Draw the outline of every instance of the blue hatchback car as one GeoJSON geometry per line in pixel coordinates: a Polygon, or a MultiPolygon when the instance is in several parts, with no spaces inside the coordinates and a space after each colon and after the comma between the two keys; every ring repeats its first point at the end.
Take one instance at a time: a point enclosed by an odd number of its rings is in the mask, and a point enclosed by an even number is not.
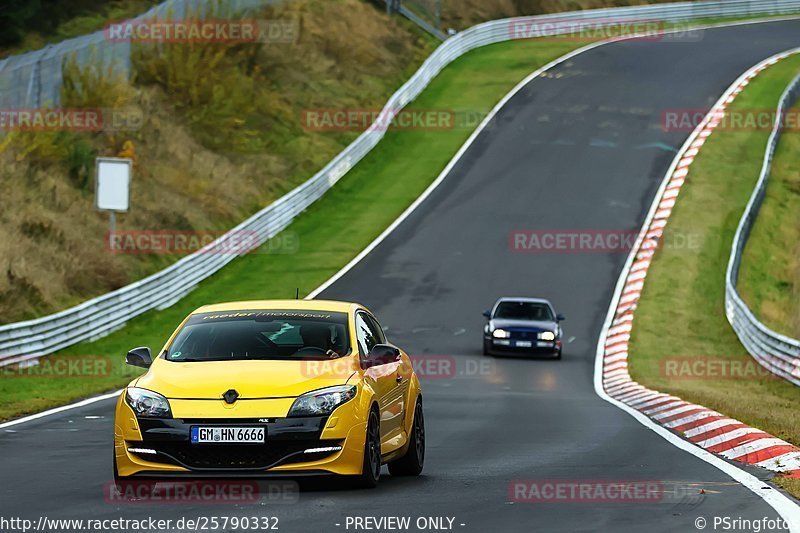
{"type": "Polygon", "coordinates": [[[492,308],[483,312],[488,321],[484,327],[483,344],[483,355],[508,355],[547,354],[559,360],[562,355],[562,330],[559,323],[566,317],[556,313],[551,303],[545,299],[516,297],[501,297],[492,308]]]}

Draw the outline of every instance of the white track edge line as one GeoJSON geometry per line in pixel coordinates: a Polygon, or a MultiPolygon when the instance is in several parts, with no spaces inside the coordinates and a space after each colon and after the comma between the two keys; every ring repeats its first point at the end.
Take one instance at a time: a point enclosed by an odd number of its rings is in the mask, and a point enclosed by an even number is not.
{"type": "Polygon", "coordinates": [[[0,424],[0,429],[10,427],[32,421],[75,408],[83,407],[101,401],[117,397],[123,390],[119,390],[114,392],[98,396],[92,397],[70,404],[54,408],[0,424]]]}
{"type": "MultiPolygon", "coordinates": [[[[761,481],[757,477],[684,439],[654,421],[639,411],[615,399],[607,394],[603,387],[602,373],[605,353],[605,339],[613,321],[626,280],[638,250],[632,249],[628,256],[618,279],[598,341],[595,358],[594,387],[598,396],[629,414],[640,423],[660,436],[676,447],[691,454],[717,468],[756,494],[777,511],[787,523],[791,532],[800,533],[800,507],[791,499],[777,489],[770,487],[765,488],[765,482],[761,481]]],[[[658,209],[662,195],[685,152],[700,133],[704,120],[689,136],[673,160],[664,177],[654,198],[647,216],[641,227],[649,227],[658,209]]],[[[792,48],[767,58],[748,69],[731,84],[710,109],[717,109],[745,79],[748,74],[777,57],[799,52],[800,48],[792,48]]]]}

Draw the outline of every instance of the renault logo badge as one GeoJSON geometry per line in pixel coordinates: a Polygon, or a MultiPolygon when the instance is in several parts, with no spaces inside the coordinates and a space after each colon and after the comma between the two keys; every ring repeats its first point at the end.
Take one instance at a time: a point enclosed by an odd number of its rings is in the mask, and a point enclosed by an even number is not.
{"type": "Polygon", "coordinates": [[[230,389],[223,394],[223,398],[224,400],[227,404],[231,404],[235,403],[239,396],[239,393],[234,389],[230,389]]]}

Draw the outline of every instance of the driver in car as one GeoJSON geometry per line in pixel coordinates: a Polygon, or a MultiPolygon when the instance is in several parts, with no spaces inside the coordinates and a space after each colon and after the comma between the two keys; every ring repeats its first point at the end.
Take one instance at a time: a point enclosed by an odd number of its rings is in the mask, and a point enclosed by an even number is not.
{"type": "Polygon", "coordinates": [[[334,349],[334,345],[331,338],[331,331],[326,325],[316,324],[305,324],[299,328],[299,334],[303,341],[304,346],[297,351],[295,355],[307,355],[322,352],[332,358],[341,356],[334,349]]]}

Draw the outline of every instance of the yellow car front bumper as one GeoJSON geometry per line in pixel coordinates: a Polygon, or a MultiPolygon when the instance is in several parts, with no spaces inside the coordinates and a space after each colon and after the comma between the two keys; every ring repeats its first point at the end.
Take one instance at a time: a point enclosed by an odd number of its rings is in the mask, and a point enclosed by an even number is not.
{"type": "MultiPolygon", "coordinates": [[[[143,477],[176,476],[180,477],[229,476],[272,476],[306,474],[359,475],[362,470],[366,431],[366,422],[360,415],[361,407],[356,399],[339,406],[330,416],[301,418],[240,416],[235,412],[227,412],[225,418],[214,416],[202,417],[197,404],[206,404],[205,411],[217,416],[216,402],[205,400],[193,401],[177,410],[173,403],[173,419],[138,419],[121,396],[117,406],[114,441],[116,470],[119,477],[143,477]],[[191,427],[196,425],[253,426],[266,428],[266,443],[237,445],[213,444],[191,444],[190,437],[191,427]]],[[[261,412],[268,413],[276,407],[267,404],[276,400],[252,400],[252,404],[237,402],[245,405],[242,414],[250,415],[259,410],[255,404],[263,401],[261,412]]]]}

